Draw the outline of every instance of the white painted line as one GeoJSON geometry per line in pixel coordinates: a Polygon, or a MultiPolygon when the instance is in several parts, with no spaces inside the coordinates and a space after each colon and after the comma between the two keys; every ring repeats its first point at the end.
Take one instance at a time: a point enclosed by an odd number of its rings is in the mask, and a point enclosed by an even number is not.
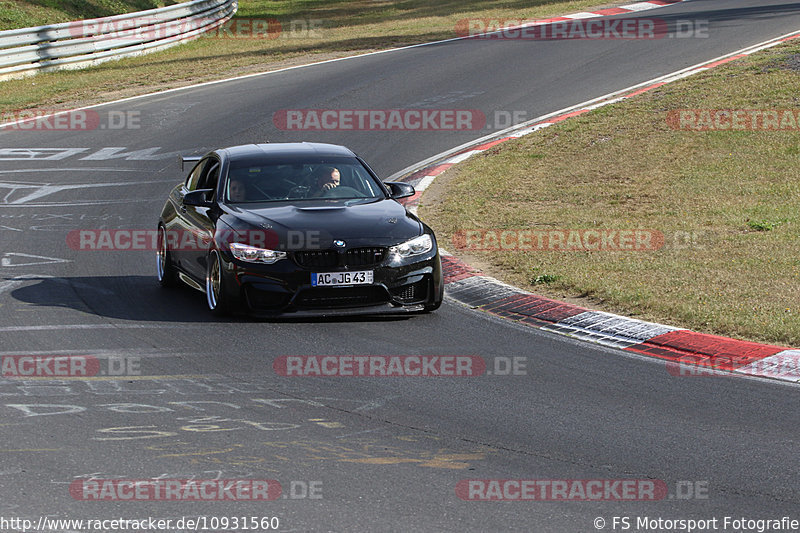
{"type": "Polygon", "coordinates": [[[451,158],[446,161],[446,163],[453,164],[457,164],[462,162],[468,159],[480,151],[477,150],[469,151],[451,158]]]}
{"type": "MultiPolygon", "coordinates": [[[[98,187],[134,186],[139,187],[146,184],[163,184],[163,181],[140,181],[138,182],[113,182],[86,184],[65,184],[59,185],[43,184],[30,184],[15,182],[0,182],[0,188],[11,189],[2,199],[0,204],[10,206],[18,206],[62,191],[98,187]],[[27,190],[32,190],[29,194],[11,201],[9,201],[10,196],[17,190],[27,190]]],[[[84,203],[82,200],[79,205],[84,203]]]]}
{"type": "Polygon", "coordinates": [[[5,183],[0,183],[0,187],[7,187],[11,186],[13,189],[24,188],[35,188],[36,190],[25,196],[7,203],[10,205],[22,204],[34,200],[59,192],[70,190],[98,187],[102,187],[123,186],[127,185],[134,186],[140,186],[149,183],[164,183],[151,181],[150,182],[106,183],[84,184],[62,185],[21,186],[15,187],[5,183]]]}
{"type": "Polygon", "coordinates": [[[541,123],[529,128],[524,129],[510,135],[508,136],[514,138],[519,138],[548,127],[556,124],[552,122],[544,122],[546,123],[541,123]]]}
{"type": "Polygon", "coordinates": [[[604,106],[613,104],[628,99],[625,97],[618,97],[620,98],[616,98],[603,102],[589,106],[588,106],[584,109],[591,110],[597,109],[604,106]]]}
{"type": "Polygon", "coordinates": [[[46,264],[63,263],[72,262],[71,260],[23,253],[6,252],[0,260],[0,266],[7,267],[33,266],[46,264]],[[22,258],[30,262],[24,263],[16,263],[11,259],[16,257],[22,258]]]}

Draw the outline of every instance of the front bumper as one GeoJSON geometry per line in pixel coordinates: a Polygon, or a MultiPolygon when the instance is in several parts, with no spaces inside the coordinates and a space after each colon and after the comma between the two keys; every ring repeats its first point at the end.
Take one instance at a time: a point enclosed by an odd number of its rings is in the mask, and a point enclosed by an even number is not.
{"type": "Polygon", "coordinates": [[[229,256],[225,258],[223,268],[225,272],[223,279],[228,294],[236,300],[240,309],[254,315],[277,315],[318,316],[364,314],[387,314],[418,312],[433,304],[440,298],[442,281],[441,264],[438,250],[434,249],[429,253],[397,265],[391,264],[388,260],[372,267],[304,268],[290,258],[268,265],[241,262],[229,256]],[[314,272],[340,272],[350,270],[372,270],[374,274],[373,284],[335,287],[312,287],[310,275],[314,272]]]}

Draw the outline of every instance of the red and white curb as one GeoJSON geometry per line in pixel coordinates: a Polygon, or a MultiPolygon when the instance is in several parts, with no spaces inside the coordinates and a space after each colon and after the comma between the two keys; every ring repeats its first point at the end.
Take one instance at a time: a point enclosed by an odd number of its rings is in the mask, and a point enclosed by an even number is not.
{"type": "MultiPolygon", "coordinates": [[[[443,269],[448,297],[474,308],[527,325],[578,339],[666,360],[670,373],[677,376],[731,376],[737,374],[770,378],[800,383],[800,350],[727,338],[592,310],[535,295],[489,277],[442,250],[443,269]]],[[[416,212],[420,196],[436,177],[454,165],[506,141],[524,136],[595,109],[633,97],[661,86],[800,37],[798,31],[600,98],[544,116],[483,138],[417,164],[396,174],[390,180],[405,181],[415,186],[416,194],[404,202],[410,211],[416,212]]],[[[601,15],[610,15],[659,7],[687,0],[669,1],[655,0],[591,13],[582,13],[550,19],[544,22],[601,15]]]]}
{"type": "MultiPolygon", "coordinates": [[[[593,18],[601,16],[610,16],[642,11],[684,2],[689,0],[651,0],[618,7],[607,8],[589,12],[582,12],[529,22],[518,26],[523,27],[545,24],[570,20],[584,19],[593,18]]],[[[503,30],[514,29],[517,27],[510,27],[503,30]]]]}
{"type": "Polygon", "coordinates": [[[677,376],[713,376],[739,374],[796,382],[800,381],[800,350],[726,338],[588,309],[575,305],[535,295],[485,275],[444,251],[442,257],[447,296],[468,306],[523,324],[586,341],[665,360],[670,373],[677,376]]]}

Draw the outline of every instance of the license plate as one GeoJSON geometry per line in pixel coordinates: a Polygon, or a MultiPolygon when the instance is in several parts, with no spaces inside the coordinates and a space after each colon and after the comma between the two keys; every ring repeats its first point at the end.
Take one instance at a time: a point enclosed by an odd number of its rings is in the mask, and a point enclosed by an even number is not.
{"type": "Polygon", "coordinates": [[[354,272],[315,273],[311,274],[311,282],[312,286],[337,286],[346,285],[369,284],[373,283],[373,271],[358,271],[354,272]]]}

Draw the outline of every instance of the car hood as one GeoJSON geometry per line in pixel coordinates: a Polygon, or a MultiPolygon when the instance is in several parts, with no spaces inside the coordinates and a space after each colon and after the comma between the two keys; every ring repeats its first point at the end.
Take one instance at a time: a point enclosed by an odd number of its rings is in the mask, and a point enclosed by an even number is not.
{"type": "Polygon", "coordinates": [[[296,243],[318,239],[320,247],[327,248],[336,240],[344,240],[348,247],[355,245],[393,245],[422,234],[422,224],[396,201],[387,199],[367,200],[326,199],[309,201],[305,203],[273,203],[235,206],[228,214],[237,220],[228,223],[236,229],[262,229],[272,232],[280,243],[296,243]]]}

